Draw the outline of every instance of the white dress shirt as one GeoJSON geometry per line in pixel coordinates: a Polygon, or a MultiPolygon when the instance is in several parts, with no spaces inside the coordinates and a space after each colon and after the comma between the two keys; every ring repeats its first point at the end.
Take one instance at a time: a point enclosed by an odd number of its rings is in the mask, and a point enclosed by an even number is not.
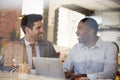
{"type": "Polygon", "coordinates": [[[90,76],[90,75],[94,75],[94,77],[104,79],[114,79],[115,77],[115,76],[117,69],[117,52],[116,54],[117,49],[115,45],[109,42],[105,42],[103,41],[99,38],[95,45],[90,48],[86,47],[85,45],[78,43],[72,48],[66,60],[65,59],[64,68],[65,71],[69,71],[70,72],[74,67],[75,74],[86,74],[90,76]]]}
{"type": "MultiPolygon", "coordinates": [[[[29,43],[26,39],[25,41],[25,38],[24,38],[27,51],[27,55],[28,65],[31,69],[32,67],[32,47],[30,45],[30,41],[29,43]]],[[[40,57],[40,49],[37,41],[35,46],[36,52],[36,56],[34,57],[40,57]]]]}

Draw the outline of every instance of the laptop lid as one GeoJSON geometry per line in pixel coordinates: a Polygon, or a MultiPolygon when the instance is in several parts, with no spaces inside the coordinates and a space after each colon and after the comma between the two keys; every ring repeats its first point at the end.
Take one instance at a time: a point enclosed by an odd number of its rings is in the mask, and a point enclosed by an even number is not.
{"type": "Polygon", "coordinates": [[[65,80],[66,79],[65,76],[63,68],[63,64],[62,63],[59,59],[60,58],[50,58],[38,57],[34,57],[33,59],[36,70],[36,73],[39,75],[44,76],[51,77],[59,79],[61,79],[65,80]]]}

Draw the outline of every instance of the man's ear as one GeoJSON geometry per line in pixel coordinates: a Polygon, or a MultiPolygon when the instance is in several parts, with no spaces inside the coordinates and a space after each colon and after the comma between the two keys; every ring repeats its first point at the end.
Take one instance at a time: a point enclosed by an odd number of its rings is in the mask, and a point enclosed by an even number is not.
{"type": "Polygon", "coordinates": [[[26,33],[29,33],[30,29],[31,28],[26,27],[25,30],[26,33]]]}
{"type": "Polygon", "coordinates": [[[94,32],[94,30],[90,25],[89,28],[90,32],[94,32]]]}

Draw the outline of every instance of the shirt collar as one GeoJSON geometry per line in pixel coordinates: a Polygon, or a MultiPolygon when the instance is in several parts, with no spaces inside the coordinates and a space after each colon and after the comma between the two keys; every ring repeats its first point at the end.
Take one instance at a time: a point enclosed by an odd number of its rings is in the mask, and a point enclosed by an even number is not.
{"type": "Polygon", "coordinates": [[[95,45],[96,47],[100,47],[102,45],[102,41],[100,37],[99,37],[95,45]]]}
{"type": "MultiPolygon", "coordinates": [[[[25,44],[27,46],[31,45],[29,44],[31,43],[24,38],[25,44]]],[[[35,42],[35,44],[38,44],[38,42],[35,42]]]]}
{"type": "Polygon", "coordinates": [[[86,47],[83,43],[80,43],[81,48],[92,49],[97,47],[98,48],[102,45],[102,41],[100,37],[99,37],[95,45],[90,48],[86,47]]]}

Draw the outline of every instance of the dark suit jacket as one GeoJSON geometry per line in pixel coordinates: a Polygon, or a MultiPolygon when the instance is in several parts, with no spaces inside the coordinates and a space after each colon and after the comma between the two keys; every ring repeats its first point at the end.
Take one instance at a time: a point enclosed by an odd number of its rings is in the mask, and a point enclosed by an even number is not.
{"type": "MultiPolygon", "coordinates": [[[[58,58],[58,56],[51,42],[47,41],[39,40],[41,41],[38,41],[39,46],[40,50],[40,57],[44,57],[53,58],[58,58]]],[[[24,42],[25,44],[24,38],[22,38],[17,41],[21,42],[24,42]]]]}

